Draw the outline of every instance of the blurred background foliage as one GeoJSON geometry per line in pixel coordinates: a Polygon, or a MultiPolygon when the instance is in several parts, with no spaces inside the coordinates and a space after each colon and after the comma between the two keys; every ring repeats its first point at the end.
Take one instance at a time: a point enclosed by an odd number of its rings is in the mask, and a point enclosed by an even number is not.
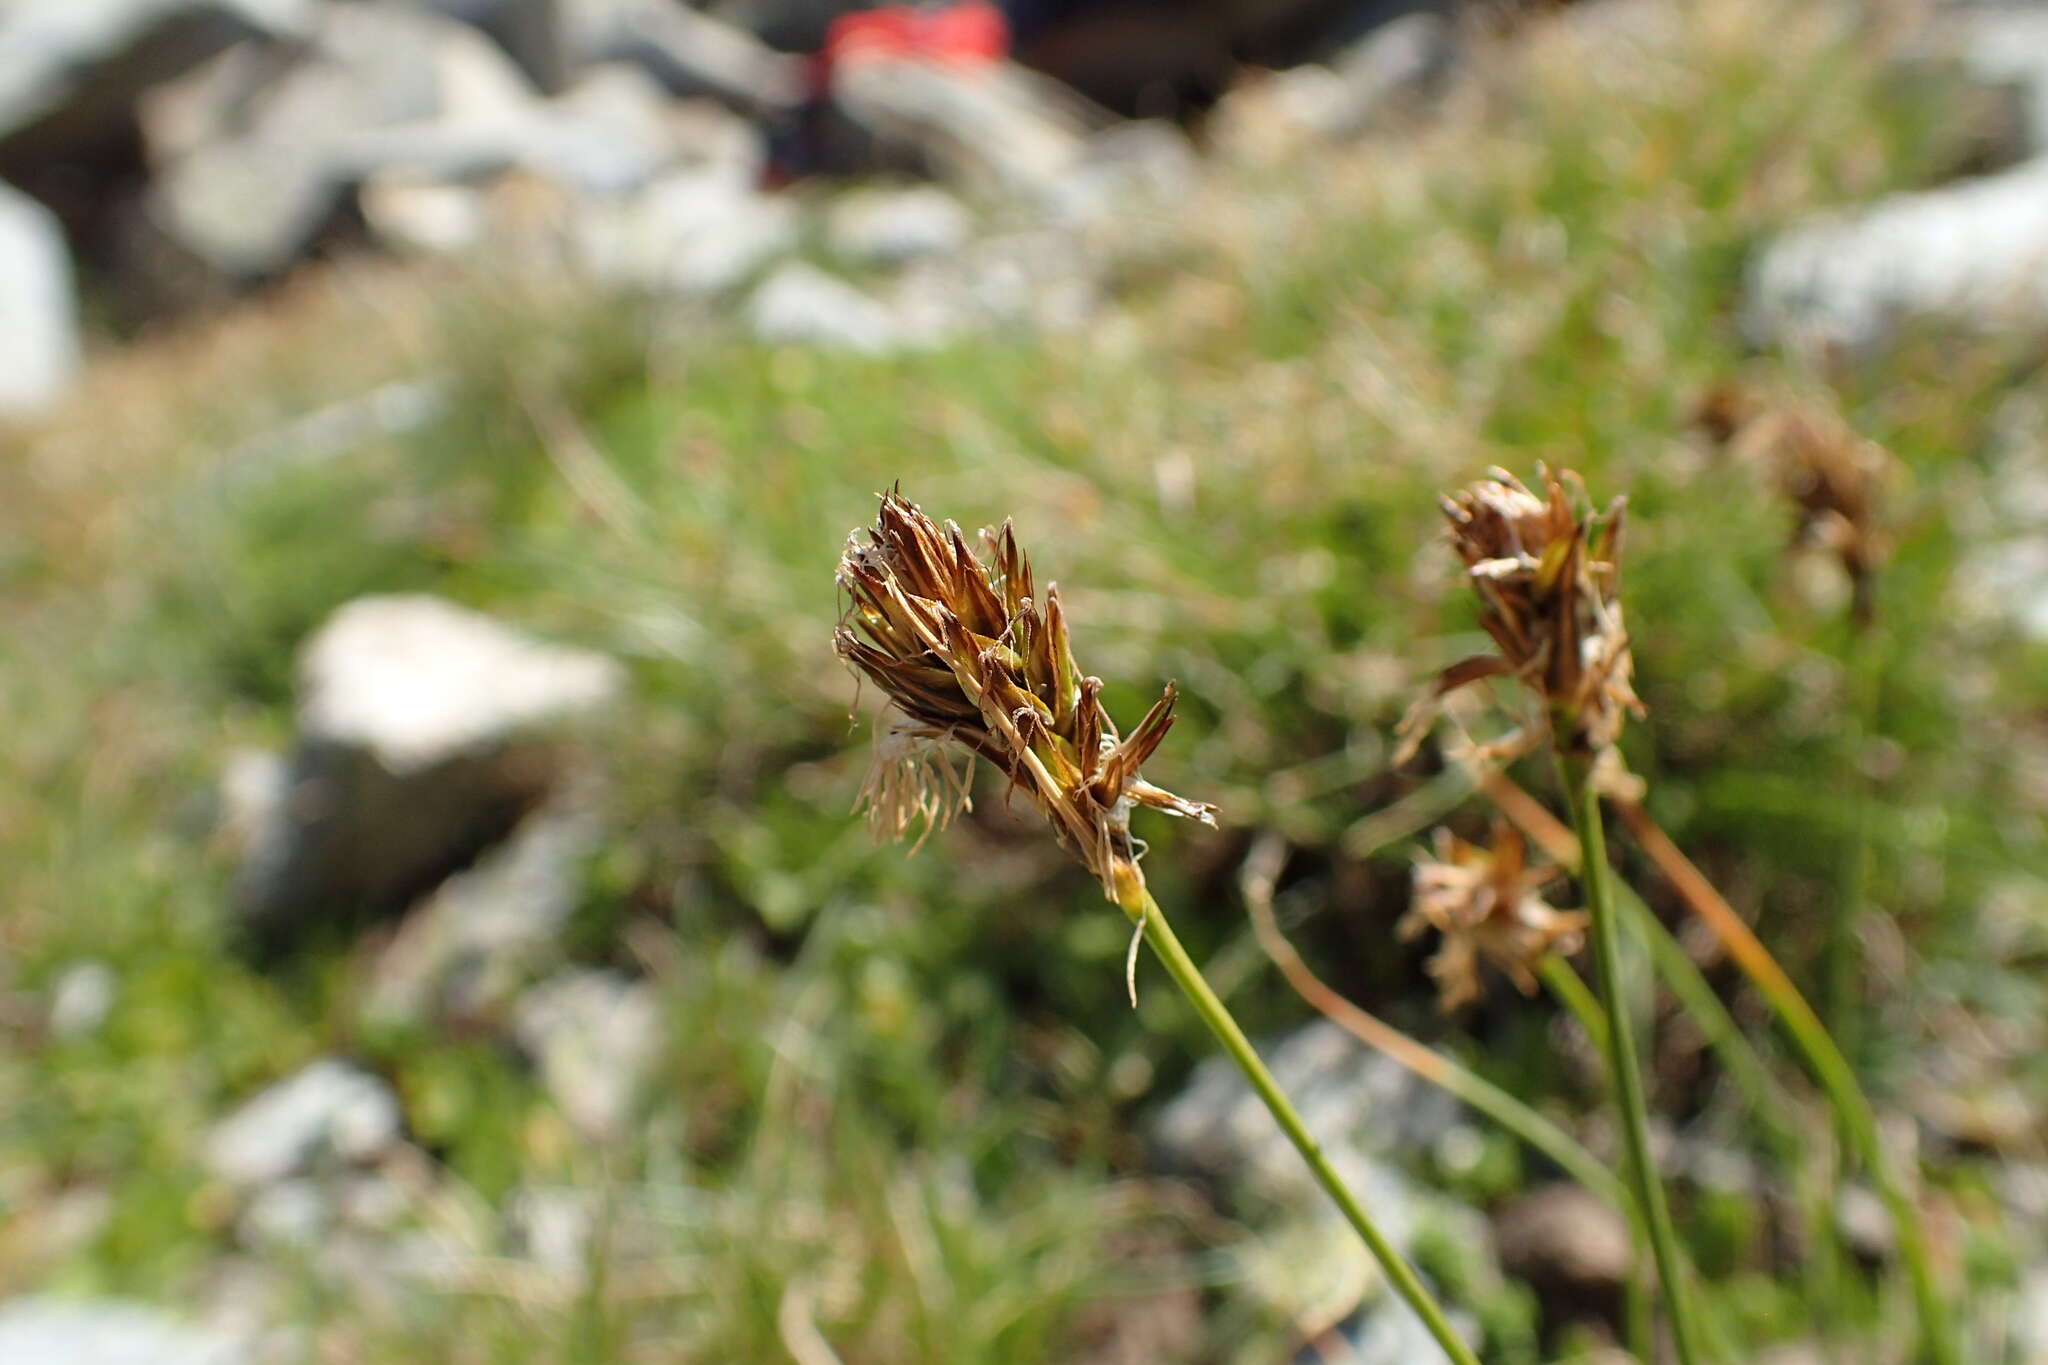
{"type": "MultiPolygon", "coordinates": [[[[1285,834],[1298,939],[1316,968],[1359,1000],[1565,1115],[1596,1098],[1553,1044],[1550,1004],[1500,991],[1469,1017],[1437,1018],[1415,945],[1394,942],[1412,839],[1377,846],[1370,819],[1431,778],[1388,768],[1390,728],[1420,681],[1478,639],[1438,532],[1433,493],[1495,465],[1569,464],[1631,502],[1626,597],[1648,717],[1626,741],[1656,815],[1816,994],[1825,927],[1869,804],[1874,922],[1859,997],[1860,1066],[1882,1106],[1905,1106],[1932,1053],[1975,1059],[1957,1074],[2041,1095],[2046,651],[1968,589],[1967,565],[2007,479],[2001,426],[2048,403],[2035,344],[1927,331],[1827,374],[1745,348],[1733,314],[1749,248],[1796,215],[1947,175],[1974,145],[1955,90],[1893,73],[1880,34],[1827,6],[1651,7],[1667,27],[1630,62],[1605,61],[1592,25],[1538,25],[1483,56],[1435,121],[1347,149],[1217,169],[1169,216],[1115,225],[1116,313],[1079,336],[975,340],[892,360],[759,346],[705,311],[622,306],[470,266],[347,264],[308,273],[222,323],[106,358],[74,413],[0,464],[0,929],[14,992],[34,993],[77,956],[105,958],[125,982],[106,1029],[74,1040],[0,1047],[0,1226],[68,1186],[105,1186],[113,1216],[53,1267],[0,1231],[0,1281],[175,1297],[192,1291],[225,1236],[192,1143],[223,1106],[319,1053],[344,1051],[388,1077],[459,1204],[547,1181],[606,1189],[660,1235],[576,1292],[498,1272],[488,1246],[431,1315],[374,1313],[306,1288],[321,1359],[779,1359],[791,1283],[847,1362],[1117,1360],[1145,1306],[1204,1296],[1202,1359],[1271,1359],[1292,1332],[1241,1295],[1243,1230],[1146,1167],[1140,1120],[1208,1050],[1194,1017],[1154,978],[1123,1000],[1124,923],[982,772],[973,816],[908,860],[851,818],[875,706],[829,656],[835,553],[890,484],[969,529],[1006,518],[1068,600],[1081,659],[1127,724],[1170,677],[1186,699],[1153,777],[1224,808],[1219,832],[1147,822],[1152,883],[1255,1034],[1307,1017],[1252,948],[1233,882],[1252,832],[1285,834]],[[499,1042],[364,1028],[354,1009],[367,952],[345,941],[264,971],[233,951],[223,910],[233,861],[209,835],[224,754],[289,737],[293,648],[335,608],[360,593],[429,590],[630,661],[631,703],[586,742],[611,780],[608,843],[587,869],[571,948],[657,981],[671,1041],[644,1125],[612,1151],[574,1142],[519,1059],[499,1042]],[[1837,583],[1784,555],[1793,515],[1765,472],[1717,452],[1687,426],[1696,394],[1735,373],[1826,398],[1902,463],[1879,628],[1857,642],[1837,583]],[[299,465],[238,461],[228,452],[305,406],[419,374],[446,376],[457,400],[426,428],[299,465]],[[1854,744],[1844,720],[1860,686],[1876,689],[1875,741],[1854,744]]],[[[1685,1233],[1759,1347],[1792,1326],[1783,1289],[1753,1270],[1742,1204],[1684,1207],[1685,1233]]],[[[1960,1133],[1935,1156],[1985,1277],[2010,1274],[2009,1230],[1972,1195],[1976,1139],[1960,1133]]],[[[1712,1060],[1665,1036],[1655,1102],[1681,1123],[1722,1101],[1712,1060]]],[[[1501,1288],[1483,1309],[1502,1359],[1535,1359],[1526,1309],[1501,1288]]],[[[1520,1154],[1504,1143],[1466,1173],[1479,1203],[1522,1179],[1520,1154]]],[[[1763,1013],[1709,944],[1688,934],[1712,980],[1767,1043],[1763,1013]]],[[[1679,908],[1619,837],[1624,872],[1673,924],[1679,908]]]]}

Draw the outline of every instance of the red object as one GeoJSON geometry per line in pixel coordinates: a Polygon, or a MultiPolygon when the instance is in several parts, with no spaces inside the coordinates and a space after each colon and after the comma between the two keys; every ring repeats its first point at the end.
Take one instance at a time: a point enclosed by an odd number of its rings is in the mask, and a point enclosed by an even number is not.
{"type": "Polygon", "coordinates": [[[867,59],[910,59],[972,67],[999,62],[1008,55],[1010,44],[1009,26],[1000,10],[988,0],[955,0],[951,3],[927,7],[899,4],[842,14],[831,22],[817,64],[821,85],[829,81],[831,71],[841,64],[867,59]]]}

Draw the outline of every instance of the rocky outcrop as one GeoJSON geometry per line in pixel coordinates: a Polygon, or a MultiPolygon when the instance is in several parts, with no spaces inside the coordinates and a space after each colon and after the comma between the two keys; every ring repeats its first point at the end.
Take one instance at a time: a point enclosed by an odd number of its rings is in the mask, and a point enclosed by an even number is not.
{"type": "Polygon", "coordinates": [[[298,736],[279,807],[262,820],[237,885],[240,919],[259,947],[275,949],[322,925],[344,926],[396,911],[507,834],[563,782],[565,759],[551,732],[566,721],[601,710],[622,692],[624,671],[604,655],[539,643],[477,612],[426,595],[361,598],[340,609],[302,649],[299,666],[298,736]]]}
{"type": "Polygon", "coordinates": [[[80,342],[70,257],[56,217],[35,201],[0,183],[0,420],[33,416],[53,406],[67,390],[80,364],[80,342]]]}

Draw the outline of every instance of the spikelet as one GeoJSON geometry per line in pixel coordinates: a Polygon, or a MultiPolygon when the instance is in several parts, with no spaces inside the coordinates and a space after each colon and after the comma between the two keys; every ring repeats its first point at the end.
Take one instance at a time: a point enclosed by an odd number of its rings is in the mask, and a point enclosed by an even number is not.
{"type": "Polygon", "coordinates": [[[1434,836],[1434,856],[1418,859],[1413,875],[1411,908],[1397,926],[1397,935],[1405,941],[1433,928],[1443,937],[1427,968],[1438,986],[1440,1007],[1447,1013],[1481,995],[1478,965],[1482,958],[1499,966],[1525,995],[1536,990],[1535,966],[1551,951],[1568,955],[1579,948],[1588,919],[1582,912],[1556,910],[1542,898],[1541,890],[1562,876],[1561,867],[1531,861],[1522,835],[1504,822],[1496,822],[1490,848],[1473,844],[1440,827],[1434,836]]]}
{"type": "Polygon", "coordinates": [[[897,714],[882,740],[862,798],[877,834],[901,838],[915,824],[941,828],[966,802],[966,782],[943,755],[949,745],[986,759],[1043,813],[1059,841],[1096,876],[1111,899],[1127,907],[1141,899],[1140,845],[1129,832],[1129,812],[1138,804],[1214,825],[1214,806],[1182,798],[1146,782],[1139,772],[1172,725],[1176,691],[1171,684],[1128,737],[1121,738],[1100,701],[1103,681],[1081,673],[1073,657],[1065,614],[1055,585],[1039,596],[1010,524],[980,533],[984,552],[977,557],[956,524],[936,522],[895,491],[883,495],[875,527],[850,536],[836,575],[849,603],[833,638],[837,654],[883,689],[897,714]]]}
{"type": "MultiPolygon", "coordinates": [[[[1421,742],[1447,693],[1486,678],[1509,677],[1519,682],[1542,703],[1546,723],[1569,751],[1609,757],[1628,716],[1644,710],[1631,685],[1633,664],[1618,598],[1620,549],[1625,500],[1617,498],[1604,513],[1580,512],[1586,500],[1582,482],[1575,473],[1539,467],[1540,496],[1503,469],[1441,501],[1450,540],[1481,603],[1480,621],[1498,652],[1464,659],[1444,670],[1403,721],[1396,761],[1404,761],[1421,742]]],[[[1528,748],[1543,737],[1540,731],[1527,737],[1528,748]]]]}

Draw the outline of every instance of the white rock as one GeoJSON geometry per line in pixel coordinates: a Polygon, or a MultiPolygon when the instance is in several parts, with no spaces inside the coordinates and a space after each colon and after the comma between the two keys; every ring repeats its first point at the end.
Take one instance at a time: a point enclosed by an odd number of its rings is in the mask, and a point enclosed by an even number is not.
{"type": "Polygon", "coordinates": [[[515,1034],[523,1048],[535,1059],[545,1085],[571,1122],[590,1137],[607,1141],[622,1136],[662,1048],[662,1011],[653,987],[607,971],[570,970],[542,983],[522,998],[515,1013],[515,1034]]]}
{"type": "Polygon", "coordinates": [[[936,185],[896,189],[872,188],[855,190],[837,197],[826,214],[826,238],[834,254],[857,265],[894,266],[921,257],[947,254],[964,245],[972,232],[972,218],[963,204],[954,196],[936,185]]]}
{"type": "MultiPolygon", "coordinates": [[[[1370,1166],[1374,1157],[1425,1146],[1460,1121],[1460,1105],[1396,1064],[1363,1046],[1335,1025],[1322,1020],[1295,1031],[1264,1052],[1269,1065],[1334,1163],[1370,1166]]],[[[1225,1058],[1204,1060],[1185,1089],[1157,1114],[1149,1133],[1165,1165],[1244,1183],[1267,1197],[1313,1204],[1317,1192],[1300,1158],[1236,1068],[1225,1058]]]]}
{"type": "Polygon", "coordinates": [[[917,261],[905,269],[892,291],[891,303],[900,333],[908,344],[935,345],[962,334],[1023,329],[1058,334],[1082,329],[1097,318],[1103,299],[1100,264],[1086,243],[1063,229],[1006,234],[978,241],[951,256],[917,261]]]}
{"type": "Polygon", "coordinates": [[[792,262],[779,268],[757,288],[747,305],[747,318],[756,338],[772,344],[799,343],[876,355],[888,353],[900,345],[903,335],[889,307],[839,278],[804,263],[792,262]]]}
{"type": "Polygon", "coordinates": [[[570,1188],[531,1187],[516,1191],[508,1203],[506,1213],[507,1231],[516,1248],[551,1276],[568,1283],[579,1282],[589,1269],[591,1243],[600,1210],[591,1190],[570,1188]]]}
{"type": "Polygon", "coordinates": [[[305,1171],[326,1159],[358,1163],[377,1157],[400,1139],[402,1120],[396,1098],[382,1080],[336,1059],[322,1059],[259,1094],[213,1128],[206,1141],[206,1165],[222,1180],[241,1186],[266,1185],[305,1171]]]}
{"type": "Polygon", "coordinates": [[[2019,1287],[2012,1300],[2012,1314],[2010,1326],[2009,1359],[2034,1365],[2048,1360],[2048,1263],[2036,1265],[2023,1273],[2019,1287]]]}
{"type": "Polygon", "coordinates": [[[593,652],[540,643],[480,613],[426,594],[361,597],[339,609],[306,645],[300,658],[298,721],[302,741],[364,749],[394,776],[417,772],[468,751],[491,746],[528,727],[593,711],[615,700],[624,688],[624,671],[617,661],[593,652]]]}
{"type": "Polygon", "coordinates": [[[59,1038],[79,1037],[97,1030],[112,1010],[118,991],[119,979],[113,968],[103,961],[94,959],[77,963],[65,969],[52,990],[49,1011],[49,1025],[52,1035],[59,1038]]]}
{"type": "Polygon", "coordinates": [[[471,250],[483,243],[490,225],[486,197],[483,190],[467,184],[438,182],[408,173],[385,173],[374,177],[359,189],[358,200],[368,227],[380,240],[400,250],[439,255],[454,255],[471,250]]]}
{"type": "Polygon", "coordinates": [[[1947,11],[1935,26],[1940,33],[1953,37],[1965,72],[1974,79],[1987,84],[2013,87],[2018,93],[2030,150],[2037,154],[2048,150],[2048,12],[2038,8],[1997,5],[1947,11]]]}
{"type": "Polygon", "coordinates": [[[1147,210],[1190,193],[1200,176],[1200,159],[1187,135],[1167,120],[1149,119],[1119,124],[1091,137],[1074,163],[1047,185],[1042,197],[1054,221],[1069,224],[1089,224],[1136,207],[1147,210]]]}
{"type": "Polygon", "coordinates": [[[589,802],[572,793],[527,816],[503,843],[485,853],[469,868],[449,878],[414,909],[377,962],[365,1015],[374,1021],[418,1023],[438,1019],[475,1020],[504,1003],[551,948],[578,900],[581,868],[599,844],[603,829],[589,802]]]}
{"type": "Polygon", "coordinates": [[[247,1358],[230,1339],[196,1329],[165,1313],[142,1304],[116,1300],[74,1301],[32,1296],[0,1304],[0,1360],[7,1365],[243,1365],[247,1358]]]}
{"type": "Polygon", "coordinates": [[[80,343],[71,259],[57,220],[43,205],[0,183],[0,419],[35,415],[54,405],[70,388],[80,364],[80,343]]]}
{"type": "Polygon", "coordinates": [[[129,115],[140,92],[176,76],[240,38],[258,34],[282,37],[304,31],[315,9],[314,0],[64,0],[60,3],[14,2],[0,5],[0,148],[16,136],[32,138],[43,155],[62,155],[73,139],[88,144],[129,115]]]}
{"type": "Polygon", "coordinates": [[[1920,193],[1897,195],[1862,211],[1822,218],[1790,230],[1768,246],[1751,270],[1743,324],[1755,339],[1836,344],[1858,349],[1882,341],[1899,320],[1916,316],[1938,316],[1977,325],[2038,325],[2048,317],[2048,159],[2038,159],[2000,173],[1920,193]]]}
{"type": "Polygon", "coordinates": [[[284,800],[249,845],[236,885],[236,907],[257,948],[276,952],[320,926],[344,929],[402,909],[508,834],[562,782],[569,754],[552,739],[561,727],[614,701],[624,689],[624,670],[614,659],[587,651],[548,645],[441,598],[405,595],[361,598],[339,609],[301,651],[299,663],[299,734],[284,800]]]}
{"type": "Polygon", "coordinates": [[[147,143],[167,159],[151,182],[151,215],[175,239],[225,273],[260,276],[294,260],[340,207],[355,184],[377,170],[397,167],[438,172],[505,167],[534,127],[535,94],[508,57],[480,33],[435,15],[381,0],[321,7],[317,27],[295,61],[260,63],[229,57],[187,78],[186,88],[158,92],[144,109],[147,143]]]}
{"type": "Polygon", "coordinates": [[[317,1244],[334,1222],[334,1202],[318,1180],[301,1177],[281,1180],[259,1190],[237,1221],[237,1236],[245,1246],[258,1249],[307,1249],[317,1244]]]}
{"type": "Polygon", "coordinates": [[[1303,69],[1310,79],[1295,81],[1291,72],[1280,77],[1282,106],[1317,134],[1332,138],[1351,137],[1363,131],[1392,108],[1426,90],[1445,74],[1456,50],[1452,22],[1439,13],[1420,11],[1378,26],[1343,51],[1327,68],[1303,69]],[[1331,79],[1319,78],[1324,69],[1331,79]]]}
{"type": "Polygon", "coordinates": [[[727,168],[668,173],[630,199],[579,203],[571,229],[572,254],[583,272],[612,287],[688,296],[716,293],[738,286],[770,260],[790,250],[797,238],[797,218],[792,204],[736,182],[727,168]]]}

